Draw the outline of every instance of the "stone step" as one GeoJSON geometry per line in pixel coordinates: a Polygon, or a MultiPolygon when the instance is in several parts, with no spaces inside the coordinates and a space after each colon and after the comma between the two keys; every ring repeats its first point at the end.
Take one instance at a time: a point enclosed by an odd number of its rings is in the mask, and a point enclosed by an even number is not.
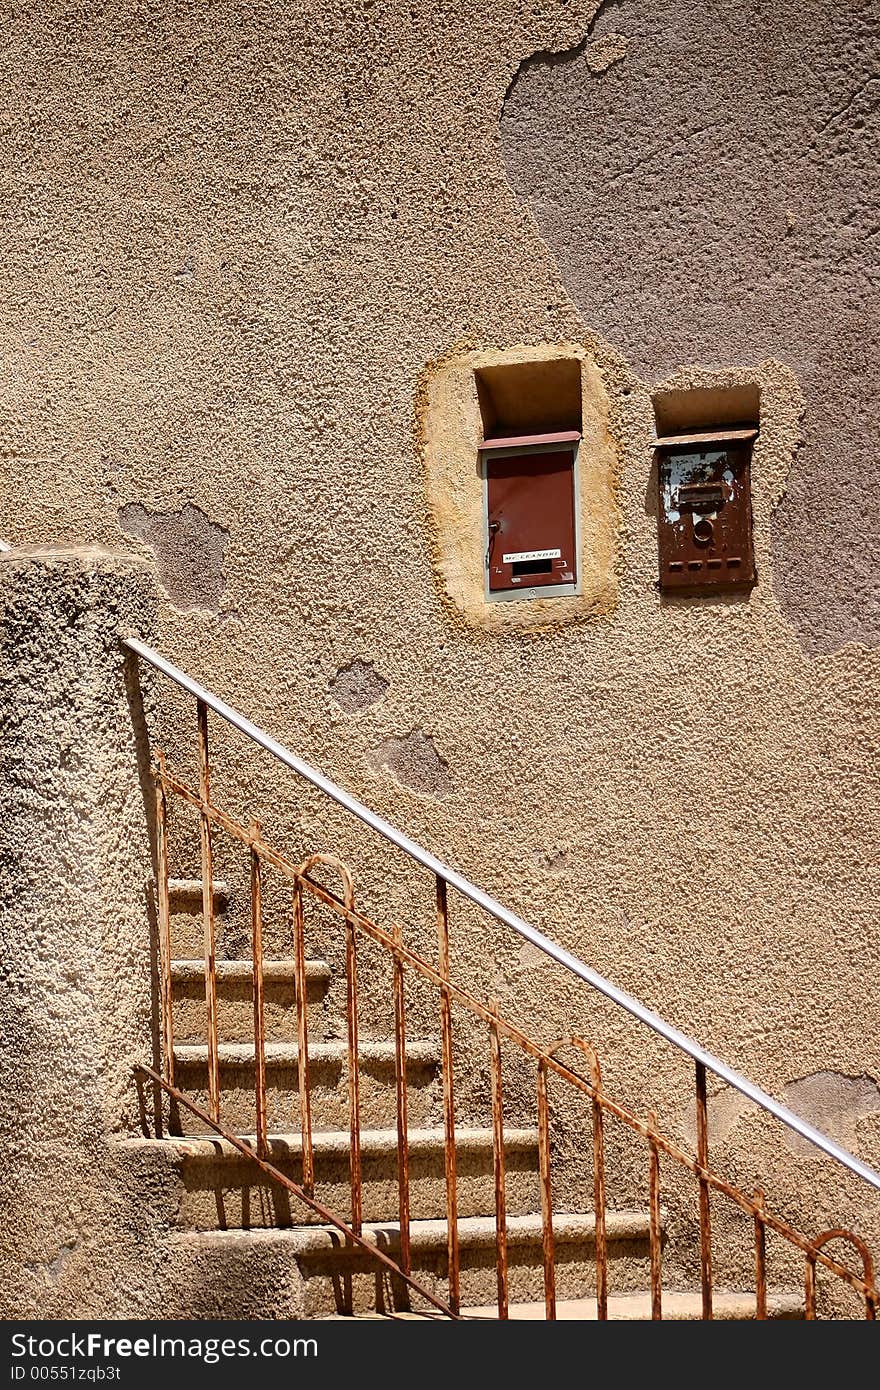
{"type": "MultiPolygon", "coordinates": [[[[168,878],[169,905],[172,913],[185,912],[196,914],[202,912],[203,882],[201,878],[188,879],[178,878],[168,878]]],[[[225,912],[229,902],[229,889],[225,880],[213,879],[214,912],[225,912]]]]}
{"type": "MultiPolygon", "coordinates": [[[[361,1069],[382,1068],[393,1077],[395,1061],[395,1045],[390,1042],[364,1039],[359,1042],[358,1054],[361,1069]]],[[[221,1068],[253,1072],[255,1065],[255,1047],[253,1042],[238,1043],[221,1041],[217,1050],[221,1068]]],[[[310,1071],[329,1066],[347,1066],[347,1043],[339,1040],[314,1043],[309,1049],[310,1071]]],[[[439,1061],[439,1046],[434,1040],[407,1041],[406,1054],[408,1068],[435,1068],[439,1061]]],[[[298,1048],[295,1042],[266,1042],[265,1055],[267,1068],[288,1068],[296,1072],[298,1065],[298,1048]]],[[[175,1045],[175,1063],[180,1068],[207,1068],[207,1044],[190,1045],[175,1045]]]]}
{"type": "MultiPolygon", "coordinates": [[[[177,1219],[185,1228],[196,1229],[280,1227],[320,1222],[320,1218],[281,1185],[270,1182],[254,1163],[218,1135],[199,1138],[127,1141],[132,1154],[156,1150],[157,1158],[176,1168],[180,1184],[177,1219]]],[[[444,1130],[410,1128],[408,1136],[411,1214],[413,1219],[440,1218],[446,1211],[444,1130]]],[[[362,1210],[366,1220],[379,1221],[398,1209],[397,1128],[361,1132],[362,1210]]],[[[494,1198],[492,1129],[458,1129],[456,1135],[458,1212],[464,1217],[478,1216],[491,1208],[494,1198]]],[[[348,1130],[315,1132],[313,1138],[317,1197],[331,1210],[346,1214],[350,1207],[350,1139],[348,1130]]],[[[537,1172],[537,1130],[508,1128],[505,1133],[507,1207],[512,1216],[533,1211],[540,1200],[537,1172]]],[[[302,1143],[300,1133],[270,1135],[270,1161],[296,1183],[302,1180],[302,1143]]]]}
{"type": "MultiPolygon", "coordinates": [[[[342,1040],[309,1043],[309,1069],[313,1129],[342,1129],[348,1126],[348,1077],[347,1044],[342,1040]]],[[[394,1043],[363,1039],[359,1048],[361,1128],[386,1129],[396,1125],[395,1054],[394,1043]]],[[[227,1127],[238,1134],[253,1131],[255,1055],[254,1044],[221,1042],[219,1048],[222,1120],[227,1127]]],[[[270,1042],[265,1045],[268,1130],[283,1133],[299,1128],[298,1048],[295,1042],[270,1042]]],[[[433,1040],[407,1042],[408,1114],[414,1128],[438,1123],[443,1110],[439,1078],[439,1045],[433,1040]]],[[[207,1074],[207,1046],[203,1044],[174,1045],[176,1083],[197,1103],[206,1108],[207,1074]]],[[[203,1123],[183,1108],[180,1114],[180,1126],[186,1135],[203,1132],[203,1123]]]]}
{"type": "MultiPolygon", "coordinates": [[[[170,926],[172,950],[176,955],[197,956],[203,949],[204,930],[202,912],[202,878],[185,879],[172,877],[169,881],[169,905],[171,916],[170,926]]],[[[213,883],[213,901],[219,950],[222,955],[222,940],[225,918],[229,905],[229,890],[226,881],[215,879],[213,883]]]]}
{"type": "MultiPolygon", "coordinates": [[[[250,960],[218,960],[216,964],[219,1036],[230,1043],[252,1041],[254,1028],[252,964],[250,960]]],[[[175,1039],[182,1044],[206,1042],[206,1019],[204,961],[197,958],[171,961],[175,1039]]],[[[295,975],[294,960],[283,959],[265,960],[263,969],[266,1035],[270,1041],[296,1040],[297,1034],[295,975]]],[[[310,1037],[321,1039],[324,1021],[321,1011],[313,1007],[325,999],[331,976],[330,964],[321,960],[308,960],[306,964],[306,991],[309,1010],[310,1037]]]]}
{"type": "MultiPolygon", "coordinates": [[[[754,1320],[756,1316],[755,1292],[716,1291],[713,1296],[713,1315],[715,1320],[754,1320]]],[[[702,1320],[702,1297],[700,1291],[664,1291],[662,1298],[662,1319],[668,1321],[702,1320]]],[[[608,1320],[651,1320],[651,1292],[640,1292],[610,1295],[608,1301],[608,1320]]],[[[800,1319],[804,1317],[803,1292],[767,1292],[767,1315],[770,1320],[800,1319]]],[[[596,1298],[560,1299],[556,1306],[557,1320],[597,1320],[596,1298]]],[[[509,1319],[514,1320],[545,1320],[545,1306],[543,1301],[514,1303],[509,1306],[509,1319]]],[[[462,1308],[462,1316],[469,1319],[484,1319],[497,1320],[497,1305],[462,1308]]]]}
{"type": "MultiPolygon", "coordinates": [[[[185,1255],[196,1265],[200,1279],[224,1281],[232,1277],[264,1283],[267,1269],[287,1287],[298,1289],[290,1316],[321,1317],[340,1312],[389,1311],[418,1305],[418,1295],[410,1295],[402,1281],[371,1261],[365,1251],[350,1248],[334,1227],[303,1225],[282,1229],[177,1232],[167,1237],[177,1265],[185,1255]]],[[[557,1213],[554,1217],[556,1285],[559,1299],[582,1298],[595,1284],[594,1247],[595,1225],[592,1213],[557,1213]]],[[[461,1295],[466,1306],[488,1307],[496,1291],[494,1215],[461,1218],[459,1224],[461,1295]]],[[[609,1210],[607,1217],[609,1274],[617,1288],[630,1293],[644,1287],[647,1269],[649,1220],[646,1212],[609,1210]]],[[[543,1296],[542,1221],[540,1215],[528,1214],[508,1218],[508,1266],[511,1301],[526,1303],[539,1301],[543,1296]]],[[[445,1220],[419,1220],[410,1225],[413,1275],[438,1297],[446,1298],[447,1229],[445,1220]]],[[[364,1238],[393,1257],[399,1252],[399,1227],[397,1222],[364,1223],[364,1238]]],[[[236,1315],[243,1317],[256,1315],[247,1305],[236,1315]]]]}
{"type": "MultiPolygon", "coordinates": [[[[252,984],[252,962],[248,959],[216,960],[216,971],[218,988],[224,985],[230,987],[237,983],[252,984]]],[[[204,987],[204,963],[201,958],[191,959],[178,959],[171,962],[172,981],[175,986],[197,983],[204,987]]],[[[295,967],[292,957],[263,961],[264,983],[294,983],[295,967]]],[[[323,987],[329,982],[331,971],[328,962],[320,960],[307,960],[305,964],[308,989],[323,987]]]]}
{"type": "MultiPolygon", "coordinates": [[[[651,1320],[651,1294],[646,1291],[626,1294],[611,1294],[608,1299],[608,1318],[613,1321],[651,1320]]],[[[755,1293],[747,1292],[715,1292],[713,1299],[714,1320],[755,1320],[755,1293]]],[[[662,1320],[671,1321],[702,1320],[702,1299],[699,1291],[663,1291],[662,1320]]],[[[770,1320],[799,1319],[804,1318],[802,1293],[772,1292],[767,1295],[767,1315],[770,1320]]],[[[556,1320],[597,1320],[596,1298],[560,1299],[556,1304],[556,1320]]],[[[510,1304],[508,1312],[510,1320],[545,1320],[545,1305],[543,1301],[510,1304]]],[[[359,1314],[348,1321],[371,1321],[389,1319],[426,1322],[437,1322],[437,1317],[413,1312],[359,1314]]],[[[462,1308],[461,1317],[468,1320],[498,1320],[497,1305],[462,1308]]],[[[346,1315],[334,1314],[325,1320],[340,1320],[346,1315]]]]}

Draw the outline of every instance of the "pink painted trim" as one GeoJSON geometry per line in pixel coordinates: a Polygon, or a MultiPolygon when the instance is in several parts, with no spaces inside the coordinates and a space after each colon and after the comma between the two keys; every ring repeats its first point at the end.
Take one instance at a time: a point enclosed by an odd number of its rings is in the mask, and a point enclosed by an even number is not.
{"type": "Polygon", "coordinates": [[[575,442],[581,440],[581,431],[570,430],[566,431],[495,438],[484,440],[479,446],[479,451],[516,447],[537,446],[546,444],[575,442]]]}

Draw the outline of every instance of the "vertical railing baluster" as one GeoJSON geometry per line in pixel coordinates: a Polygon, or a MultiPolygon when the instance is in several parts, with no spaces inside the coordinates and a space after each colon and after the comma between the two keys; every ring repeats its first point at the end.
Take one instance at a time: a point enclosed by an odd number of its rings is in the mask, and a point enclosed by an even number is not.
{"type": "Polygon", "coordinates": [[[505,1165],[503,1113],[503,1084],[500,1035],[497,1019],[498,1013],[497,1000],[491,999],[489,1007],[494,1017],[490,1025],[491,1078],[492,1086],[493,1141],[496,1235],[496,1270],[498,1315],[501,1320],[508,1319],[508,1280],[505,1165]]]}
{"type": "Polygon", "coordinates": [[[649,1200],[650,1246],[651,1308],[652,1320],[662,1320],[662,1254],[660,1198],[660,1165],[659,1148],[654,1137],[657,1129],[657,1117],[655,1112],[651,1111],[648,1116],[649,1140],[649,1200]]]}
{"type": "MultiPolygon", "coordinates": [[[[213,873],[213,854],[211,824],[206,809],[200,811],[200,828],[206,1007],[208,1062],[208,1084],[209,1110],[213,1119],[218,1122],[220,1115],[220,1098],[216,974],[216,934],[214,910],[213,873]]],[[[201,699],[197,701],[200,796],[205,807],[210,802],[210,778],[207,707],[201,699]]]]}
{"type": "Polygon", "coordinates": [[[541,1194],[542,1228],[542,1248],[546,1320],[556,1320],[555,1260],[553,1226],[549,1108],[546,1061],[542,1058],[538,1061],[537,1084],[537,1105],[539,1170],[541,1194]]]}
{"type": "Polygon", "coordinates": [[[806,1320],[816,1320],[816,1261],[814,1256],[808,1254],[805,1266],[805,1310],[804,1315],[806,1320]]]}
{"type": "Polygon", "coordinates": [[[594,1198],[597,1320],[608,1320],[606,1201],[604,1146],[604,1116],[601,1100],[601,1073],[598,1058],[593,1054],[591,1058],[591,1078],[594,1092],[592,1106],[593,1122],[594,1198]]]}
{"type": "Polygon", "coordinates": [[[305,951],[303,897],[301,885],[296,883],[293,893],[294,964],[297,1018],[298,1048],[297,1068],[300,1109],[302,1154],[302,1182],[305,1193],[313,1196],[315,1181],[311,1113],[310,1081],[308,1052],[307,985],[305,951]]]}
{"type": "Polygon", "coordinates": [[[763,1217],[765,1205],[764,1191],[756,1189],[754,1195],[756,1210],[754,1218],[756,1293],[756,1320],[763,1320],[767,1319],[766,1255],[766,1229],[763,1217]]]}
{"type": "Polygon", "coordinates": [[[704,1174],[708,1171],[708,1126],[706,1080],[706,1067],[698,1060],[695,1064],[695,1083],[697,1150],[697,1161],[702,1172],[699,1181],[700,1258],[702,1298],[702,1318],[710,1321],[713,1317],[711,1233],[710,1195],[709,1184],[704,1174]]]}
{"type": "MultiPolygon", "coordinates": [[[[393,958],[393,986],[395,1021],[395,1068],[397,1127],[400,1246],[400,1266],[406,1276],[411,1273],[409,1165],[407,1103],[405,994],[403,962],[395,950],[393,958]]],[[[397,946],[402,945],[402,927],[394,925],[394,939],[397,946]]]]}
{"type": "Polygon", "coordinates": [[[251,825],[251,848],[250,853],[251,871],[252,938],[254,1028],[255,1066],[256,1147],[258,1156],[265,1158],[268,1154],[265,1045],[265,1028],[262,931],[263,925],[262,892],[262,865],[257,844],[260,837],[260,825],[256,822],[251,825]]]}
{"type": "Polygon", "coordinates": [[[170,920],[167,796],[165,784],[165,758],[163,752],[157,751],[157,764],[155,809],[156,819],[157,913],[162,1029],[163,1074],[170,1085],[174,1085],[173,989],[171,967],[172,954],[170,920]]]}
{"type": "MultiPolygon", "coordinates": [[[[455,1124],[451,1006],[451,998],[448,986],[442,985],[440,994],[441,1040],[444,1112],[448,1271],[448,1302],[454,1313],[458,1313],[460,1305],[455,1124]]],[[[438,875],[436,879],[436,899],[439,954],[439,974],[444,981],[449,979],[449,946],[447,888],[446,881],[438,875]]]]}
{"type": "Polygon", "coordinates": [[[357,951],[356,927],[350,915],[346,913],[346,959],[349,1099],[350,1143],[351,1228],[358,1237],[362,1231],[362,1196],[359,1081],[357,951]]]}

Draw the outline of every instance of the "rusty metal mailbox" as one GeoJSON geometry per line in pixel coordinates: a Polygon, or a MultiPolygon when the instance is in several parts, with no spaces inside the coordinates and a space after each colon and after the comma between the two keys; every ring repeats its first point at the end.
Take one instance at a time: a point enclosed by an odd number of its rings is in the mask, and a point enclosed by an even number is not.
{"type": "Polygon", "coordinates": [[[576,431],[493,439],[479,446],[485,493],[486,537],[486,591],[491,600],[561,596],[578,593],[576,474],[577,448],[580,436],[576,431]]]}
{"type": "Polygon", "coordinates": [[[730,429],[658,438],[653,442],[658,454],[659,503],[658,525],[660,588],[664,591],[685,591],[741,589],[754,585],[755,577],[750,480],[751,450],[757,429],[730,429]]]}

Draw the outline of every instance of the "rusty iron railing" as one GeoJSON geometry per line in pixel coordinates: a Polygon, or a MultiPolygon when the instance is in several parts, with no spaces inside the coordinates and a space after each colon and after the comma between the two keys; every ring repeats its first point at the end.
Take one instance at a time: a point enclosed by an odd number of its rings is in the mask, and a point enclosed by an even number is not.
{"type": "Polygon", "coordinates": [[[816,1266],[821,1265],[861,1297],[865,1318],[875,1320],[879,1299],[871,1254],[865,1242],[850,1230],[835,1227],[810,1238],[771,1211],[761,1188],[750,1195],[712,1169],[708,1144],[707,1069],[712,1071],[878,1190],[880,1175],[580,962],[573,973],[595,985],[660,1035],[680,1046],[693,1059],[696,1112],[696,1153],[692,1155],[659,1130],[654,1111],[644,1120],[605,1091],[598,1052],[576,1035],[546,1047],[501,1014],[496,1000],[479,1000],[450,977],[448,885],[468,887],[466,894],[565,965],[573,958],[329,782],[141,642],[125,638],[123,645],[196,696],[199,761],[198,788],[187,785],[158,752],[154,763],[162,1068],[136,1068],[263,1170],[444,1316],[461,1316],[453,1049],[453,1005],[485,1028],[490,1062],[498,1317],[509,1316],[504,1120],[503,1042],[534,1061],[545,1317],[556,1317],[550,1075],[582,1094],[589,1101],[593,1176],[596,1311],[600,1321],[608,1316],[605,1120],[613,1117],[647,1144],[651,1316],[662,1318],[661,1156],[693,1175],[698,1189],[702,1317],[713,1318],[712,1196],[723,1198],[751,1218],[754,1231],[755,1315],[767,1318],[766,1234],[769,1230],[804,1256],[804,1316],[816,1318],[816,1266]],[[406,944],[399,924],[381,927],[357,909],[351,872],[336,855],[314,854],[297,866],[264,839],[258,822],[245,827],[211,800],[207,715],[209,707],[358,815],[435,873],[437,957],[430,961],[406,944]],[[303,899],[308,894],[338,918],[345,940],[350,1198],[348,1221],[316,1199],[311,1102],[303,899]],[[443,1092],[448,1287],[445,1301],[412,1275],[406,1055],[406,974],[425,980],[438,994],[443,1092]],[[358,942],[365,937],[386,951],[391,970],[394,1013],[399,1249],[397,1261],[363,1237],[358,1022],[358,942]],[[255,1063],[255,1141],[253,1145],[223,1121],[216,997],[216,933],[213,886],[213,845],[216,832],[225,833],[249,854],[255,1063]],[[175,1084],[168,839],[168,797],[174,797],[198,815],[203,879],[204,968],[207,1027],[208,1110],[194,1103],[175,1084]],[[262,947],[262,881],[269,868],[289,883],[297,1026],[302,1178],[297,1184],[269,1161],[262,947]],[[832,1240],[850,1244],[862,1262],[860,1274],[826,1251],[832,1240]],[[316,869],[333,870],[342,890],[335,894],[314,876],[316,869]],[[579,1051],[588,1064],[582,1072],[560,1058],[563,1049],[579,1051]]]}

